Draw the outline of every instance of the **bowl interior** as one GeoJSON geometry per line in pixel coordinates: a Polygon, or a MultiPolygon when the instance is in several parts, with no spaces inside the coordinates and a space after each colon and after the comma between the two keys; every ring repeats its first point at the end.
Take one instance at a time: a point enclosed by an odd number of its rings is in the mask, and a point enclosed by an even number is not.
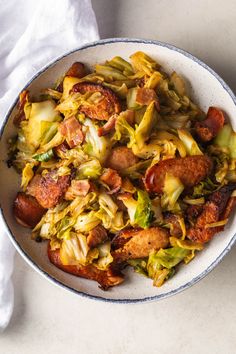
{"type": "MultiPolygon", "coordinates": [[[[12,122],[15,111],[14,107],[4,128],[0,144],[0,154],[1,158],[0,165],[0,200],[3,216],[7,225],[9,235],[19,251],[32,266],[55,283],[83,294],[98,298],[119,301],[132,301],[150,299],[156,299],[173,294],[191,285],[209,272],[228,250],[234,242],[236,223],[235,219],[230,222],[225,231],[217,235],[190,264],[181,266],[175,276],[161,288],[152,287],[152,281],[136,274],[132,270],[128,270],[126,280],[123,284],[106,292],[98,288],[97,283],[72,276],[61,271],[49,263],[46,253],[46,243],[38,244],[30,239],[30,232],[16,223],[12,215],[12,203],[20,186],[20,179],[14,170],[8,168],[5,162],[7,158],[7,142],[16,132],[12,122]]],[[[102,41],[94,45],[87,46],[62,58],[37,76],[28,86],[31,94],[37,96],[43,88],[51,87],[74,61],[80,61],[91,67],[96,63],[100,63],[116,55],[123,56],[126,60],[134,51],[142,50],[158,61],[167,72],[176,71],[184,77],[188,84],[190,96],[205,112],[211,104],[220,107],[227,115],[236,130],[236,108],[233,96],[225,84],[204,65],[189,55],[172,47],[159,43],[122,40],[124,41],[102,41]]]]}

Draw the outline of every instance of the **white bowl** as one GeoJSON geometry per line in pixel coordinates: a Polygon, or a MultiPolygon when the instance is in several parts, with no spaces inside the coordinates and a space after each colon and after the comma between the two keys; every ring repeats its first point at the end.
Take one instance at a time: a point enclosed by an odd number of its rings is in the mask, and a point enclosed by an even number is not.
{"type": "MultiPolygon", "coordinates": [[[[236,238],[236,221],[231,219],[224,232],[218,234],[192,262],[186,266],[182,265],[174,277],[160,288],[153,287],[151,280],[134,273],[131,269],[126,273],[127,277],[123,284],[105,292],[98,288],[97,283],[70,275],[58,269],[49,262],[46,251],[46,243],[37,243],[31,240],[29,231],[17,224],[12,214],[12,204],[19,187],[19,177],[13,169],[9,169],[6,164],[7,156],[7,140],[17,132],[12,124],[17,98],[4,120],[1,129],[0,154],[1,158],[0,167],[0,193],[1,213],[6,225],[10,239],[18,251],[31,266],[48,280],[61,287],[77,294],[99,300],[118,302],[138,302],[156,300],[173,295],[191,286],[208,274],[222,259],[232,246],[236,238]]],[[[159,62],[167,72],[176,71],[188,81],[190,95],[197,104],[205,111],[212,105],[219,106],[226,114],[236,130],[236,99],[233,93],[223,80],[211,69],[205,64],[190,54],[171,45],[155,41],[121,38],[123,39],[111,39],[98,41],[84,46],[61,57],[41,70],[24,88],[18,90],[29,89],[33,95],[39,94],[41,89],[52,86],[56,81],[74,61],[80,61],[89,66],[102,62],[116,55],[122,56],[126,59],[134,52],[142,50],[159,62]]]]}

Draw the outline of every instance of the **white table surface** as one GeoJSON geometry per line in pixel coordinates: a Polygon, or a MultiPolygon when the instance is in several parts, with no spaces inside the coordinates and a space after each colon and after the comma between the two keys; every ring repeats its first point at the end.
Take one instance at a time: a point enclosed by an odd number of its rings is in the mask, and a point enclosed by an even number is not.
{"type": "MultiPolygon", "coordinates": [[[[60,289],[49,283],[28,266],[17,253],[15,260],[15,269],[13,277],[15,292],[15,307],[12,319],[8,328],[0,337],[0,354],[111,354],[167,354],[171,353],[192,354],[236,354],[236,246],[215,270],[197,285],[178,295],[160,302],[135,305],[108,304],[85,299],[60,289]]],[[[138,37],[162,40],[176,45],[193,53],[215,69],[236,92],[236,74],[235,69],[236,47],[236,0],[92,0],[97,16],[101,37],[138,37]]]]}

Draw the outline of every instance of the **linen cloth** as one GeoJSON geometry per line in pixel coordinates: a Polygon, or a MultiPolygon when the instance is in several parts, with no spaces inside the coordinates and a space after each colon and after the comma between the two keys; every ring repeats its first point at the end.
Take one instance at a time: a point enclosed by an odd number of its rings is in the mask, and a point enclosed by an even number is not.
{"type": "MultiPolygon", "coordinates": [[[[24,86],[37,71],[52,60],[70,50],[74,49],[87,42],[96,41],[99,37],[95,15],[90,0],[41,0],[37,1],[33,0],[0,0],[0,46],[1,50],[0,55],[0,124],[12,103],[24,86]]],[[[13,267],[14,249],[6,234],[4,225],[2,219],[0,222],[0,331],[4,329],[8,324],[12,313],[14,300],[13,289],[11,278],[13,267]]]]}

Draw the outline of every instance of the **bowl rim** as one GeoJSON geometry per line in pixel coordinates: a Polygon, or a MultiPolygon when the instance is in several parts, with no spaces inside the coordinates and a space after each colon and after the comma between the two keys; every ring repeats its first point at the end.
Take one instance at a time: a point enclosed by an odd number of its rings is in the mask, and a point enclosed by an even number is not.
{"type": "MultiPolygon", "coordinates": [[[[236,240],[236,232],[232,237],[229,242],[221,253],[205,270],[189,281],[173,290],[170,290],[165,293],[139,298],[129,298],[115,299],[89,294],[83,291],[76,290],[70,286],[65,284],[41,268],[23,249],[11,231],[5,218],[0,201],[0,215],[3,221],[8,236],[16,249],[29,265],[45,278],[55,285],[80,296],[104,302],[119,303],[141,303],[155,301],[170,297],[183,291],[189,288],[201,280],[215,268],[221,261],[225,255],[229,252],[236,240]]],[[[156,40],[132,38],[108,38],[88,43],[78,47],[63,54],[50,61],[34,74],[19,92],[25,90],[35,79],[59,61],[69,55],[84,49],[115,43],[132,43],[149,44],[167,48],[171,50],[179,53],[190,59],[208,71],[212,75],[214,76],[231,98],[236,107],[236,97],[231,89],[221,77],[217,73],[201,60],[187,51],[168,43],[156,40]]],[[[18,94],[5,115],[1,123],[0,132],[0,139],[1,141],[4,131],[4,130],[10,116],[18,101],[19,93],[18,94]]]]}

